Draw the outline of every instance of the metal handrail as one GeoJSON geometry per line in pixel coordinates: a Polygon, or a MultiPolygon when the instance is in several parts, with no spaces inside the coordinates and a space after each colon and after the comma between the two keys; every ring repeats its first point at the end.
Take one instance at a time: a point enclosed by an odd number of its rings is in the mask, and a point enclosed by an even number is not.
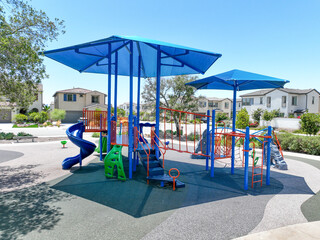
{"type": "MultiPolygon", "coordinates": [[[[137,128],[138,127],[134,127],[135,130],[137,134],[137,138],[136,138],[139,144],[140,143],[141,143],[140,138],[141,136],[141,138],[146,145],[149,151],[149,152],[148,154],[146,150],[143,145],[143,144],[140,144],[142,147],[147,156],[147,176],[149,176],[149,161],[150,149],[148,145],[144,139],[139,132],[137,128]]],[[[136,150],[138,146],[136,146],[134,150],[134,151],[136,150]]]]}
{"type": "Polygon", "coordinates": [[[151,139],[151,141],[153,141],[156,145],[162,154],[163,158],[163,162],[162,166],[164,169],[164,156],[166,152],[166,149],[165,143],[164,145],[163,143],[159,138],[154,131],[155,130],[151,130],[156,138],[157,138],[163,147],[162,147],[165,151],[163,151],[165,152],[161,151],[161,147],[159,146],[156,141],[153,140],[155,139],[151,139]]]}

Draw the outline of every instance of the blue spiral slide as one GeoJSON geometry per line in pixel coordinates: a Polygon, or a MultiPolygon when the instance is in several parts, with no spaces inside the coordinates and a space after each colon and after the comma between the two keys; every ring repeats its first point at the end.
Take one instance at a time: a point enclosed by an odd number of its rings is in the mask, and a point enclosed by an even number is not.
{"type": "Polygon", "coordinates": [[[78,146],[80,149],[80,154],[77,155],[73,157],[66,158],[62,163],[62,169],[69,169],[74,165],[78,163],[79,163],[81,167],[82,163],[82,160],[87,157],[93,153],[96,147],[97,146],[93,143],[83,139],[83,133],[85,129],[83,122],[81,122],[74,125],[73,125],[66,130],[66,133],[71,142],[78,146]]]}

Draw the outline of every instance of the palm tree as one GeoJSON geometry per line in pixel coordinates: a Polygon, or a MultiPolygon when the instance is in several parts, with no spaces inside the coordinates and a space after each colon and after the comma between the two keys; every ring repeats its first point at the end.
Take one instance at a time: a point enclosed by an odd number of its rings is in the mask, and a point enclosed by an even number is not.
{"type": "Polygon", "coordinates": [[[48,113],[51,109],[50,106],[51,105],[47,105],[43,104],[42,110],[48,113]]]}

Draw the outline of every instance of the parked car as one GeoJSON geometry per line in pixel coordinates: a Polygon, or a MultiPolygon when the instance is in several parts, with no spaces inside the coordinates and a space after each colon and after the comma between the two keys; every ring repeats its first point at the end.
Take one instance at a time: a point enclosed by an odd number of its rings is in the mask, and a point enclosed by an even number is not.
{"type": "Polygon", "coordinates": [[[201,120],[201,122],[206,123],[207,123],[207,117],[202,117],[201,120]]]}

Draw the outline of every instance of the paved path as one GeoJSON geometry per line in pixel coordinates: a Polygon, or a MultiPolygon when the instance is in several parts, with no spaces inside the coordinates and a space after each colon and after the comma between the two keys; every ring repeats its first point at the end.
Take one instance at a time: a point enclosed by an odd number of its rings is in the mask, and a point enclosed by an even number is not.
{"type": "MultiPolygon", "coordinates": [[[[175,192],[170,187],[160,188],[157,184],[145,185],[145,170],[140,166],[134,175],[134,179],[123,182],[105,179],[103,165],[95,154],[84,160],[85,166],[81,169],[76,166],[69,171],[61,171],[61,161],[65,158],[79,153],[79,148],[69,143],[66,149],[62,149],[59,141],[49,143],[28,143],[17,145],[0,145],[0,151],[18,151],[25,155],[0,163],[0,213],[4,215],[0,219],[0,233],[3,239],[142,239],[231,239],[259,231],[268,230],[288,225],[307,222],[300,209],[302,203],[319,190],[319,169],[304,162],[288,159],[289,171],[272,171],[271,186],[256,187],[247,191],[243,191],[243,169],[237,169],[235,175],[229,175],[230,169],[218,165],[215,172],[215,178],[211,179],[204,169],[205,160],[191,159],[189,155],[168,151],[166,158],[166,170],[176,166],[181,172],[180,180],[186,183],[186,187],[175,192]]],[[[128,162],[124,157],[126,170],[128,162]]],[[[89,141],[98,141],[90,138],[89,141]]]]}
{"type": "Polygon", "coordinates": [[[32,128],[12,128],[12,124],[0,124],[0,132],[12,132],[16,134],[20,132],[23,132],[31,134],[34,136],[43,137],[57,137],[66,136],[66,134],[65,133],[67,128],[73,124],[62,124],[60,128],[56,127],[52,127],[32,128]]]}

